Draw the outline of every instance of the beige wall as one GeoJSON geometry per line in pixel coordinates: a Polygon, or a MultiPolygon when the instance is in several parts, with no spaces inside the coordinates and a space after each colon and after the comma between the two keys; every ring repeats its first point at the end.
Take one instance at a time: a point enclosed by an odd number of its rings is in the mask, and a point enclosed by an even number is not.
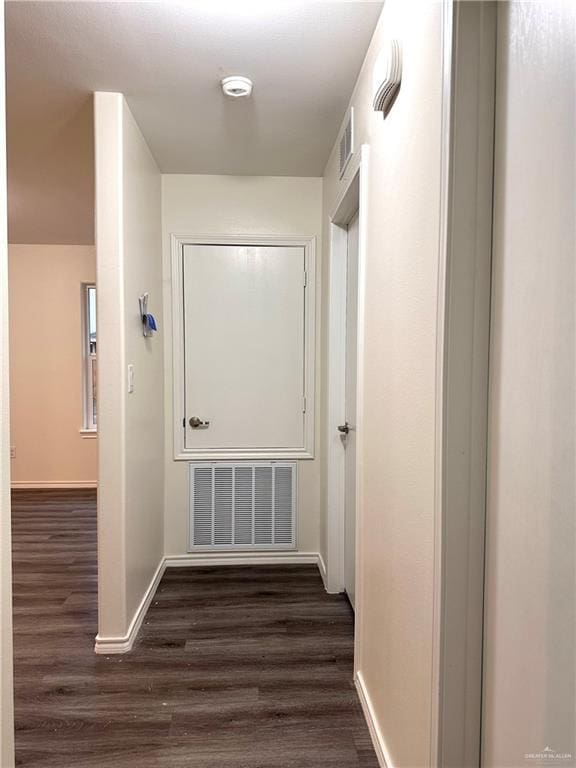
{"type": "MultiPolygon", "coordinates": [[[[260,235],[315,235],[317,239],[317,275],[321,270],[321,226],[322,180],[315,178],[179,175],[162,175],[162,215],[165,289],[164,306],[164,323],[166,343],[165,364],[166,460],[165,549],[167,555],[186,554],[188,538],[188,514],[187,463],[173,460],[172,358],[170,280],[170,234],[260,235]]],[[[298,550],[317,553],[319,545],[319,522],[320,494],[319,481],[320,421],[316,418],[316,459],[299,461],[299,488],[298,550]]],[[[319,390],[319,352],[318,348],[316,392],[319,390]]],[[[320,279],[317,281],[317,306],[320,298],[320,279]]],[[[317,328],[317,345],[320,338],[319,322],[317,328]]],[[[319,397],[316,408],[319,414],[319,397]]]]}
{"type": "Polygon", "coordinates": [[[11,375],[11,444],[17,453],[11,463],[13,485],[84,485],[95,484],[97,479],[97,440],[93,437],[86,438],[81,435],[83,424],[83,386],[82,313],[81,283],[94,282],[96,277],[95,248],[90,246],[54,245],[10,245],[9,250],[11,375]]]}
{"type": "Polygon", "coordinates": [[[576,185],[575,95],[576,5],[558,2],[515,2],[499,5],[493,268],[487,528],[483,765],[495,768],[545,762],[524,757],[550,748],[560,754],[572,753],[564,762],[547,753],[547,761],[573,765],[576,758],[576,657],[575,488],[576,450],[576,282],[575,278],[576,248],[575,213],[576,185]]]}
{"type": "MultiPolygon", "coordinates": [[[[8,264],[7,241],[5,112],[4,14],[0,13],[0,110],[0,765],[4,768],[11,768],[14,764],[13,684],[12,663],[12,610],[11,559],[10,490],[9,435],[8,318],[8,264]]],[[[0,10],[4,11],[2,3],[0,10]]]]}
{"type": "MultiPolygon", "coordinates": [[[[387,0],[352,98],[356,120],[356,152],[364,142],[370,147],[367,212],[364,337],[364,432],[359,436],[361,505],[359,515],[357,618],[358,626],[357,660],[390,767],[430,765],[433,613],[434,533],[434,458],[435,440],[437,292],[439,256],[440,153],[442,95],[442,7],[441,3],[387,0]],[[404,67],[402,87],[395,105],[386,121],[371,109],[372,67],[386,34],[402,40],[404,67]]],[[[326,168],[324,179],[324,227],[327,234],[330,215],[346,183],[338,180],[338,159],[336,146],[326,168]]],[[[329,269],[328,238],[325,233],[323,284],[328,285],[329,269]]],[[[326,328],[327,305],[324,301],[323,316],[326,328]]],[[[322,548],[325,553],[325,523],[322,548]]]]}
{"type": "Polygon", "coordinates": [[[154,338],[143,338],[137,298],[146,290],[150,295],[150,311],[160,318],[162,314],[162,293],[160,215],[160,174],[145,142],[121,94],[97,93],[95,99],[96,175],[96,238],[98,257],[100,460],[98,511],[99,539],[99,627],[98,650],[106,652],[106,643],[122,646],[128,630],[163,555],[164,422],[163,397],[163,326],[154,338]],[[127,391],[127,364],[134,364],[135,380],[133,394],[127,391]]]}

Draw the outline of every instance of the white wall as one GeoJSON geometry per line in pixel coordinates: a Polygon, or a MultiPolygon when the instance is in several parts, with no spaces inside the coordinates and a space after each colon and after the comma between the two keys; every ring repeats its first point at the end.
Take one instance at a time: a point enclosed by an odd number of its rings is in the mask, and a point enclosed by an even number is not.
{"type": "Polygon", "coordinates": [[[95,435],[83,436],[83,396],[82,283],[94,283],[96,276],[96,259],[94,246],[56,245],[9,245],[11,420],[11,445],[16,449],[11,464],[12,485],[20,486],[95,486],[97,479],[97,440],[95,435]]]}
{"type": "Polygon", "coordinates": [[[164,391],[164,372],[163,353],[167,330],[159,325],[159,332],[151,338],[143,338],[138,299],[144,292],[149,292],[149,310],[160,320],[162,313],[161,186],[158,168],[128,108],[124,103],[124,187],[123,194],[125,325],[125,362],[133,364],[135,373],[134,393],[126,396],[126,480],[127,608],[128,616],[133,615],[163,553],[164,465],[164,391]]]}
{"type": "Polygon", "coordinates": [[[547,747],[576,759],[575,593],[576,343],[576,245],[575,216],[576,182],[575,96],[576,5],[562,2],[513,2],[499,5],[493,272],[487,528],[487,565],[485,630],[484,765],[497,768],[544,761],[525,759],[525,754],[538,754],[547,747]]]}
{"type": "Polygon", "coordinates": [[[5,105],[4,27],[3,2],[0,6],[0,79],[0,765],[4,768],[11,768],[14,764],[13,682],[12,665],[12,604],[11,559],[10,491],[9,435],[8,316],[8,262],[7,239],[6,182],[5,105]]]}
{"type": "MultiPolygon", "coordinates": [[[[165,551],[167,555],[181,555],[187,552],[188,518],[187,462],[173,460],[172,430],[173,418],[172,340],[170,334],[172,320],[170,294],[170,234],[243,235],[315,235],[317,239],[317,254],[321,249],[322,180],[314,178],[184,175],[162,175],[162,218],[165,292],[164,299],[165,356],[166,470],[165,531],[165,551]]],[[[320,489],[319,485],[320,419],[316,419],[316,459],[299,461],[299,495],[298,550],[317,553],[319,544],[320,489]]],[[[318,347],[316,392],[319,388],[319,351],[318,347]]],[[[318,278],[317,287],[317,306],[319,306],[320,282],[318,278]]],[[[320,339],[320,328],[317,324],[317,347],[320,339]]],[[[321,259],[317,259],[317,273],[319,277],[321,259]]]]}
{"type": "MultiPolygon", "coordinates": [[[[356,149],[366,142],[370,148],[367,212],[364,337],[364,433],[359,435],[361,504],[359,513],[357,619],[358,623],[357,666],[369,697],[389,767],[430,765],[432,669],[434,543],[434,494],[437,294],[439,255],[440,153],[442,94],[442,7],[441,3],[387,0],[351,101],[355,109],[356,149]],[[386,34],[402,40],[404,67],[402,89],[387,121],[371,110],[372,67],[386,34]]],[[[336,145],[324,174],[324,232],[345,183],[338,180],[338,158],[336,145]]],[[[325,235],[323,285],[328,285],[329,269],[328,239],[325,235]]],[[[324,506],[322,552],[326,553],[324,506]]],[[[327,300],[322,313],[326,329],[327,300]]]]}
{"type": "Polygon", "coordinates": [[[161,235],[160,230],[160,175],[154,160],[121,94],[96,93],[95,100],[96,178],[96,228],[99,341],[99,433],[100,455],[98,514],[99,553],[99,641],[104,651],[105,642],[123,638],[163,555],[164,422],[163,367],[164,328],[152,339],[143,338],[138,305],[139,295],[147,290],[150,295],[150,311],[158,317],[162,315],[161,235]],[[127,393],[127,365],[134,364],[135,385],[133,394],[127,393]]]}

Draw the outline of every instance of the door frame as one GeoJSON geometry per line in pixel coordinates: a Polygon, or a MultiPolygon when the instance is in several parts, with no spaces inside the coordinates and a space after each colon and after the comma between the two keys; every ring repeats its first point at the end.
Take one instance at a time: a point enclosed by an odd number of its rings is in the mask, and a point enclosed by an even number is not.
{"type": "MultiPolygon", "coordinates": [[[[368,190],[369,147],[365,143],[350,161],[348,181],[330,216],[329,286],[327,349],[327,415],[325,441],[327,457],[327,543],[326,588],[329,593],[342,593],[345,586],[345,493],[345,450],[335,426],[345,422],[346,341],[347,228],[354,215],[358,213],[359,242],[358,247],[358,324],[357,347],[356,450],[356,567],[355,590],[356,614],[360,615],[362,599],[358,565],[360,540],[358,521],[361,491],[358,469],[361,464],[362,429],[364,293],[366,250],[366,202],[368,190]]],[[[361,622],[356,621],[356,627],[360,628],[361,622]]]]}
{"type": "Polygon", "coordinates": [[[12,620],[12,555],[11,532],[10,466],[10,439],[9,356],[7,204],[6,141],[5,83],[6,79],[4,48],[5,39],[4,26],[4,13],[0,13],[0,70],[2,74],[0,86],[0,764],[5,768],[14,767],[13,645],[12,620]]]}
{"type": "Polygon", "coordinates": [[[485,521],[487,474],[488,396],[492,253],[494,125],[496,70],[496,2],[444,0],[442,25],[443,47],[441,194],[437,308],[434,542],[430,766],[480,766],[484,600],[485,521]]]}
{"type": "Polygon", "coordinates": [[[239,459],[262,460],[285,459],[315,459],[315,387],[316,365],[316,237],[312,235],[293,236],[271,235],[213,235],[171,233],[171,251],[172,344],[173,362],[172,368],[173,386],[173,406],[172,425],[173,460],[178,461],[216,460],[231,461],[239,459]],[[273,447],[268,448],[253,447],[238,449],[219,449],[215,448],[193,449],[186,448],[182,421],[185,414],[185,374],[183,278],[183,248],[187,245],[273,246],[300,247],[304,249],[305,270],[304,297],[304,425],[303,445],[290,448],[273,447]]]}

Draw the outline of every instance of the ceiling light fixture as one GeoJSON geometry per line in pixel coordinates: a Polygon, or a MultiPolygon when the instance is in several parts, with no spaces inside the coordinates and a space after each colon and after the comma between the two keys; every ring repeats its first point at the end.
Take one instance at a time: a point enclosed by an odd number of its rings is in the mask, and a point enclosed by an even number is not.
{"type": "Polygon", "coordinates": [[[252,81],[248,77],[234,75],[223,78],[221,82],[222,88],[225,95],[235,98],[248,97],[251,95],[253,87],[252,81]]]}

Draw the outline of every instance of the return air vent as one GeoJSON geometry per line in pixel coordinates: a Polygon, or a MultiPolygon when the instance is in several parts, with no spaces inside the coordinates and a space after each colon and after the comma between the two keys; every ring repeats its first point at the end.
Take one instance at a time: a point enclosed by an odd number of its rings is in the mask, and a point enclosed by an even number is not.
{"type": "Polygon", "coordinates": [[[352,107],[348,115],[348,119],[340,140],[339,161],[339,176],[342,177],[351,158],[354,152],[353,139],[353,121],[354,113],[352,107]]]}
{"type": "Polygon", "coordinates": [[[275,462],[250,464],[246,463],[213,463],[199,462],[190,464],[190,550],[207,549],[219,550],[234,549],[291,549],[295,547],[296,492],[296,464],[275,462]]]}

